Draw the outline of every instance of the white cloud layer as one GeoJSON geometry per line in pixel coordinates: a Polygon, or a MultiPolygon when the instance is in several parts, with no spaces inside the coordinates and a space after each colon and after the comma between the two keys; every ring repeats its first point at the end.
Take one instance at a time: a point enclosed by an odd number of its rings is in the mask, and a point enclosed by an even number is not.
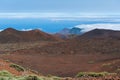
{"type": "Polygon", "coordinates": [[[0,32],[4,30],[2,29],[0,29],[0,32]]]}
{"type": "MultiPolygon", "coordinates": [[[[20,29],[20,31],[30,31],[35,29],[29,28],[27,29],[20,29]]],[[[0,33],[2,31],[4,31],[4,29],[0,29],[0,33]]],[[[39,30],[43,30],[41,28],[37,28],[39,30]]]]}
{"type": "Polygon", "coordinates": [[[100,18],[98,19],[111,18],[117,17],[115,18],[117,18],[120,17],[120,15],[119,15],[116,17],[117,16],[107,15],[93,15],[89,14],[88,16],[88,14],[74,13],[63,13],[57,12],[59,13],[0,13],[0,18],[53,18],[54,20],[54,18],[58,20],[61,19],[59,20],[63,20],[67,18],[67,19],[71,18],[69,19],[73,18],[71,19],[77,19],[90,18],[95,18],[93,19],[97,18],[96,19],[100,18]]]}
{"type": "Polygon", "coordinates": [[[33,29],[22,29],[22,31],[31,31],[33,29]]]}
{"type": "MultiPolygon", "coordinates": [[[[21,31],[28,31],[35,30],[31,28],[29,29],[21,29],[21,31]]],[[[41,28],[37,28],[35,29],[42,30],[42,28],[41,28]]]]}
{"type": "Polygon", "coordinates": [[[107,29],[116,30],[120,30],[120,24],[84,24],[80,25],[74,26],[78,28],[82,28],[83,30],[81,31],[86,32],[97,28],[98,29],[107,29]]]}

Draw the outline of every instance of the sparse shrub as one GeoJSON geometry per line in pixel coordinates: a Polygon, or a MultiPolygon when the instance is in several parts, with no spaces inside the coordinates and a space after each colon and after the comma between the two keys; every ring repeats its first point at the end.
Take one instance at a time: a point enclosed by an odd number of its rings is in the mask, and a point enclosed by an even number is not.
{"type": "Polygon", "coordinates": [[[53,77],[53,75],[49,74],[48,73],[47,77],[53,77]]]}
{"type": "MultiPolygon", "coordinates": [[[[3,71],[0,71],[0,76],[4,76],[9,77],[13,76],[11,73],[5,70],[1,70],[3,71]]],[[[0,78],[0,80],[1,80],[1,79],[0,78]]]]}
{"type": "Polygon", "coordinates": [[[111,63],[106,63],[102,65],[103,67],[110,66],[113,64],[111,63]]]}
{"type": "Polygon", "coordinates": [[[39,74],[40,73],[35,70],[32,70],[28,69],[33,73],[39,74]]]}
{"type": "Polygon", "coordinates": [[[0,80],[61,80],[61,78],[59,77],[53,76],[51,77],[47,77],[34,75],[20,76],[15,76],[9,72],[5,70],[1,71],[0,72],[0,80]]]}
{"type": "Polygon", "coordinates": [[[116,71],[116,73],[120,74],[120,70],[119,67],[116,71]]]}
{"type": "Polygon", "coordinates": [[[93,77],[102,77],[108,75],[108,72],[102,72],[98,73],[94,72],[81,72],[77,74],[76,77],[82,77],[86,76],[93,77]]]}
{"type": "Polygon", "coordinates": [[[61,80],[61,78],[56,76],[55,76],[51,78],[53,78],[53,80],[61,80]]]}
{"type": "Polygon", "coordinates": [[[5,60],[5,62],[11,62],[9,60],[5,60]]]}
{"type": "Polygon", "coordinates": [[[81,77],[85,76],[86,73],[84,72],[80,72],[75,76],[77,77],[81,77]]]}
{"type": "Polygon", "coordinates": [[[67,77],[62,80],[74,80],[70,77],[67,77]]]}
{"type": "Polygon", "coordinates": [[[42,77],[39,77],[34,75],[30,75],[28,76],[20,76],[17,78],[15,79],[20,80],[46,80],[42,77]]]}
{"type": "Polygon", "coordinates": [[[94,64],[96,62],[92,61],[89,61],[88,64],[94,64]]]}
{"type": "Polygon", "coordinates": [[[39,80],[37,76],[29,76],[25,79],[28,80],[39,80]]]}
{"type": "Polygon", "coordinates": [[[102,77],[107,75],[109,73],[105,72],[96,73],[94,72],[90,72],[89,71],[88,76],[95,77],[102,77]]]}
{"type": "Polygon", "coordinates": [[[16,64],[10,64],[10,67],[14,68],[18,71],[21,72],[19,71],[24,71],[26,70],[22,67],[16,64]]]}

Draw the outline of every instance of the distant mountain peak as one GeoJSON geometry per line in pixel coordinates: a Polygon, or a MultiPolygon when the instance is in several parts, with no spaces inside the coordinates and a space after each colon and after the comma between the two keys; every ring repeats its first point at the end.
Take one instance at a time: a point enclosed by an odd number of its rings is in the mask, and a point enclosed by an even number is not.
{"type": "Polygon", "coordinates": [[[71,34],[80,35],[82,30],[81,28],[74,27],[68,32],[71,34]]]}
{"type": "Polygon", "coordinates": [[[68,38],[72,38],[79,35],[83,34],[82,29],[83,31],[83,29],[76,27],[74,27],[70,29],[69,28],[65,28],[63,29],[59,32],[54,35],[56,35],[61,38],[68,39],[68,38]]]}
{"type": "Polygon", "coordinates": [[[63,29],[59,32],[57,33],[61,34],[68,35],[70,30],[69,28],[65,28],[63,29]]]}
{"type": "Polygon", "coordinates": [[[81,28],[74,27],[70,29],[69,28],[65,28],[63,29],[59,32],[58,33],[66,35],[71,35],[72,34],[76,35],[80,35],[82,30],[81,28]]]}

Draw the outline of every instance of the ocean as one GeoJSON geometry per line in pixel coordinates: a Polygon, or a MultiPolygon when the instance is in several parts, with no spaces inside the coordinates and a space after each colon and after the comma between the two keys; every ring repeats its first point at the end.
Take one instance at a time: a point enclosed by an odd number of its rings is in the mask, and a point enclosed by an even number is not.
{"type": "Polygon", "coordinates": [[[74,27],[78,25],[87,24],[104,24],[102,23],[106,24],[110,23],[111,24],[120,24],[120,21],[113,21],[101,19],[97,20],[99,19],[85,19],[87,20],[83,19],[69,20],[70,19],[64,20],[57,20],[47,19],[31,18],[25,18],[15,19],[11,19],[7,18],[9,19],[0,19],[0,30],[3,30],[10,27],[13,28],[17,29],[18,30],[28,30],[35,29],[39,29],[45,32],[50,33],[55,33],[63,29],[64,28],[70,28],[74,27]]]}

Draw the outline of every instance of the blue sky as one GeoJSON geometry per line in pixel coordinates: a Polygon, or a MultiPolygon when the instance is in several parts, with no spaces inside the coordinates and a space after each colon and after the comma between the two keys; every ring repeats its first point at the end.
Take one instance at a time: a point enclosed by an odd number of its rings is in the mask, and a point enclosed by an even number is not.
{"type": "Polygon", "coordinates": [[[28,30],[38,28],[38,29],[42,29],[43,31],[53,33],[51,32],[56,32],[66,27],[69,28],[76,26],[81,27],[81,25],[88,30],[91,30],[87,28],[89,25],[92,30],[94,28],[101,28],[102,25],[107,26],[107,30],[109,27],[110,29],[116,27],[114,26],[118,27],[114,29],[119,29],[120,29],[120,28],[118,28],[120,23],[120,0],[0,0],[0,30],[2,30],[8,27],[12,27],[21,30],[28,30]],[[95,26],[93,27],[90,26],[95,26]]]}
{"type": "MultiPolygon", "coordinates": [[[[120,0],[0,0],[0,13],[27,13],[27,14],[34,13],[52,13],[51,16],[55,15],[56,14],[57,16],[61,16],[65,15],[63,16],[71,15],[69,16],[84,15],[119,15],[120,13],[120,0]]],[[[18,14],[20,16],[21,15],[23,16],[23,14],[18,14]]],[[[14,14],[14,15],[18,15],[16,14],[14,14]]],[[[9,14],[5,14],[7,15],[9,14]]],[[[40,15],[42,14],[38,14],[40,15]]]]}

